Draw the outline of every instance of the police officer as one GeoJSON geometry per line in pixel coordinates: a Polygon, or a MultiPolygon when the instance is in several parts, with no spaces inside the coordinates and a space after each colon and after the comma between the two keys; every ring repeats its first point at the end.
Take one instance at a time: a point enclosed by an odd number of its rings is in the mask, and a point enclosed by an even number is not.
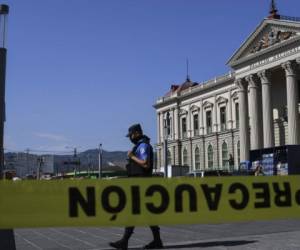
{"type": "MultiPolygon", "coordinates": [[[[126,167],[129,177],[149,177],[152,175],[153,165],[153,149],[150,143],[150,138],[143,134],[140,124],[135,124],[129,127],[127,136],[131,141],[134,145],[133,149],[128,152],[128,163],[126,167]]],[[[109,243],[111,247],[123,250],[128,250],[128,243],[129,239],[133,233],[135,227],[126,227],[123,237],[118,241],[109,243]]],[[[143,247],[143,249],[158,249],[163,247],[162,241],[160,237],[160,230],[158,226],[150,226],[154,239],[148,244],[143,247]]]]}

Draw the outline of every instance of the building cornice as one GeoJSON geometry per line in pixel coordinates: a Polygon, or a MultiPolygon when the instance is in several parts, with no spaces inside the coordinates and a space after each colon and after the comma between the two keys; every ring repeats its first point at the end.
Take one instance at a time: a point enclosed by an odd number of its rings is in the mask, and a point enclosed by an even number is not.
{"type": "Polygon", "coordinates": [[[192,88],[190,89],[192,90],[182,92],[179,98],[181,99],[190,97],[192,95],[197,94],[197,95],[212,88],[219,86],[225,83],[227,83],[231,81],[234,81],[235,77],[235,73],[234,72],[230,72],[230,73],[224,75],[207,81],[192,88]]]}
{"type": "Polygon", "coordinates": [[[237,88],[235,85],[234,87],[230,87],[225,89],[222,89],[219,91],[204,97],[203,96],[199,97],[200,98],[189,102],[187,102],[183,104],[179,104],[180,107],[183,107],[188,105],[192,105],[199,102],[199,101],[203,100],[203,101],[212,98],[210,97],[215,97],[213,96],[218,95],[216,96],[227,93],[231,91],[235,91],[236,93],[237,88]]]}
{"type": "Polygon", "coordinates": [[[157,109],[164,107],[168,105],[174,104],[178,105],[183,99],[187,99],[191,96],[194,95],[198,95],[209,90],[213,88],[218,87],[223,84],[227,84],[232,81],[232,84],[235,78],[235,72],[231,72],[229,73],[219,77],[214,77],[216,78],[207,81],[183,91],[175,96],[165,97],[160,98],[153,106],[156,110],[157,109]]]}

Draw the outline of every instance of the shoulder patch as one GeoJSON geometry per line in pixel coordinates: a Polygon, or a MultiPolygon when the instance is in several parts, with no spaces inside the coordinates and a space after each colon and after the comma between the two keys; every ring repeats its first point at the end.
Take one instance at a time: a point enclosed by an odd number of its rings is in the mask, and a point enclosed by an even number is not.
{"type": "Polygon", "coordinates": [[[145,147],[141,147],[140,149],[140,153],[143,154],[146,152],[145,147]]]}

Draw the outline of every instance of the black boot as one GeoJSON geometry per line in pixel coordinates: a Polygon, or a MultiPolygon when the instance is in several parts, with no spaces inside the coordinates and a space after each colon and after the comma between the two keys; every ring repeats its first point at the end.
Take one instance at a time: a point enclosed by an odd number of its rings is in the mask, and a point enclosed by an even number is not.
{"type": "Polygon", "coordinates": [[[143,247],[143,249],[159,249],[163,248],[163,244],[161,240],[161,239],[159,240],[154,240],[152,241],[148,244],[143,247]]]}
{"type": "Polygon", "coordinates": [[[160,236],[160,230],[158,226],[152,226],[150,227],[153,235],[154,240],[149,243],[150,244],[145,245],[143,249],[156,249],[163,248],[163,244],[161,239],[160,236]]]}
{"type": "Polygon", "coordinates": [[[128,243],[129,239],[131,236],[133,232],[134,228],[135,227],[126,227],[125,230],[124,234],[121,240],[115,241],[117,242],[110,242],[109,244],[110,246],[120,250],[127,250],[128,248],[128,243]]]}
{"type": "Polygon", "coordinates": [[[109,245],[114,248],[122,250],[127,250],[128,248],[128,240],[122,239],[121,240],[114,242],[110,242],[109,245]]]}

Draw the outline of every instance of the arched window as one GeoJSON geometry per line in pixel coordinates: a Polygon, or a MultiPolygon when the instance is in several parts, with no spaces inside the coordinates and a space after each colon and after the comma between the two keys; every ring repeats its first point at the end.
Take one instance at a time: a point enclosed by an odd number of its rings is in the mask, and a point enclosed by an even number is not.
{"type": "Polygon", "coordinates": [[[195,152],[195,169],[200,169],[200,151],[198,147],[196,147],[195,152]]]}
{"type": "Polygon", "coordinates": [[[206,126],[207,134],[213,133],[212,132],[212,114],[211,110],[207,111],[206,112],[206,126]]]}
{"type": "Polygon", "coordinates": [[[228,150],[227,143],[224,141],[222,145],[222,165],[223,169],[228,169],[229,164],[228,159],[228,150]]]}
{"type": "Polygon", "coordinates": [[[207,155],[208,153],[208,168],[211,169],[213,168],[213,148],[211,144],[208,146],[207,155]]]}
{"type": "Polygon", "coordinates": [[[240,141],[238,141],[237,146],[237,153],[238,165],[239,167],[240,161],[240,141]]]}
{"type": "Polygon", "coordinates": [[[224,107],[220,107],[220,121],[221,131],[225,131],[226,129],[226,106],[222,106],[224,107]]]}
{"type": "Polygon", "coordinates": [[[198,118],[198,114],[194,114],[193,117],[193,121],[194,125],[193,123],[194,128],[193,126],[194,132],[194,136],[195,136],[199,135],[199,131],[198,118]]]}
{"type": "Polygon", "coordinates": [[[183,164],[184,166],[188,165],[188,153],[186,148],[184,148],[183,151],[183,164]]]}
{"type": "Polygon", "coordinates": [[[168,111],[165,117],[165,123],[164,125],[166,136],[168,136],[168,138],[171,134],[171,123],[172,125],[171,120],[170,114],[168,111]]]}
{"type": "Polygon", "coordinates": [[[168,150],[167,153],[167,165],[172,165],[172,156],[170,150],[168,150]]]}

